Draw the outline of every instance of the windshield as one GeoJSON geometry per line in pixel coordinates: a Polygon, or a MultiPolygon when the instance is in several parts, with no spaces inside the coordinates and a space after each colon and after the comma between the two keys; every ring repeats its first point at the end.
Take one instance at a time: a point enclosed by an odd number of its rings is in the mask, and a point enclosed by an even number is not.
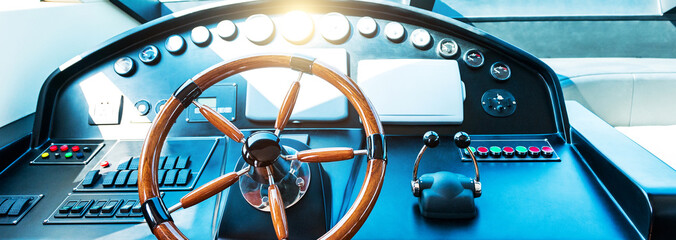
{"type": "Polygon", "coordinates": [[[467,23],[516,46],[540,58],[606,58],[610,57],[633,58],[676,58],[676,16],[674,8],[676,2],[653,0],[602,0],[598,1],[576,0],[543,1],[531,0],[494,1],[490,0],[440,0],[423,1],[406,0],[393,2],[415,5],[467,23]]]}
{"type": "Polygon", "coordinates": [[[496,1],[492,0],[437,0],[433,10],[438,13],[455,18],[488,18],[511,17],[559,17],[582,16],[657,16],[662,15],[660,7],[660,1],[632,0],[600,0],[596,1],[582,0],[565,0],[551,1],[529,0],[496,1]]]}

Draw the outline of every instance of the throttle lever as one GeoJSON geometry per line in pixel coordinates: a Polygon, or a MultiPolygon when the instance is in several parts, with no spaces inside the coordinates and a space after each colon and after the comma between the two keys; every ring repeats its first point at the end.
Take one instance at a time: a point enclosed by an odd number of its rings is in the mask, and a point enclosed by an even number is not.
{"type": "Polygon", "coordinates": [[[481,196],[482,190],[480,180],[480,175],[478,166],[477,161],[474,155],[474,153],[469,147],[471,143],[470,136],[466,132],[460,131],[455,134],[454,138],[454,142],[457,147],[461,149],[466,149],[470,156],[472,160],[474,167],[475,173],[475,177],[472,181],[474,189],[473,193],[475,198],[481,196]]]}
{"type": "Polygon", "coordinates": [[[438,146],[439,142],[439,135],[433,131],[429,131],[424,134],[423,139],[424,144],[417,156],[415,163],[414,162],[413,178],[411,182],[411,186],[414,197],[420,197],[420,188],[419,181],[417,177],[418,167],[421,159],[424,153],[428,147],[431,148],[438,146]]]}
{"type": "Polygon", "coordinates": [[[446,171],[424,174],[419,179],[417,175],[420,160],[427,149],[436,147],[439,143],[439,135],[433,131],[429,131],[424,134],[423,139],[424,145],[418,154],[414,165],[413,174],[413,178],[411,182],[411,189],[414,196],[419,198],[419,210],[424,217],[449,219],[465,219],[475,217],[477,213],[474,198],[480,197],[482,193],[478,166],[474,154],[469,148],[471,141],[469,135],[464,132],[455,133],[454,140],[455,145],[459,148],[468,150],[473,161],[475,172],[475,178],[470,178],[463,175],[446,171]]]}

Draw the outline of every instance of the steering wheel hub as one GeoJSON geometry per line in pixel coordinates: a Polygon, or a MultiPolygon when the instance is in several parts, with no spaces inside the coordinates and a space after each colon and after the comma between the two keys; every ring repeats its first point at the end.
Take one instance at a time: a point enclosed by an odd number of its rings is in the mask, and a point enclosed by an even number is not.
{"type": "Polygon", "coordinates": [[[279,137],[273,133],[268,131],[258,131],[249,136],[245,141],[242,148],[242,158],[249,164],[256,167],[265,167],[271,165],[276,162],[280,155],[282,150],[279,137]]]}

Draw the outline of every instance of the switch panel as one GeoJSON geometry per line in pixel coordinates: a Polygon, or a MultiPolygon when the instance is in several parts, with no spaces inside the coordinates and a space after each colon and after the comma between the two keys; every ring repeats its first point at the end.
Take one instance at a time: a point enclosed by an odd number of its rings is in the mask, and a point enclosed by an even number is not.
{"type": "Polygon", "coordinates": [[[68,164],[83,165],[88,163],[105,145],[104,143],[89,141],[84,141],[82,142],[53,142],[49,145],[45,147],[41,154],[37,156],[34,160],[29,163],[33,164],[51,164],[64,165],[68,164]]]}
{"type": "Polygon", "coordinates": [[[37,203],[44,195],[0,195],[0,225],[14,225],[18,223],[37,203]]]}
{"type": "MultiPolygon", "coordinates": [[[[94,223],[140,223],[145,222],[141,210],[141,204],[137,193],[117,193],[103,194],[93,193],[91,194],[71,194],[63,200],[59,206],[48,218],[44,220],[43,224],[71,224],[94,223]]],[[[164,193],[159,194],[163,197],[164,193]]]]}
{"type": "MultiPolygon", "coordinates": [[[[486,162],[532,162],[536,161],[540,162],[547,161],[545,162],[560,161],[558,154],[554,150],[550,143],[545,139],[540,139],[538,140],[472,140],[470,147],[471,151],[473,151],[477,161],[486,162]]],[[[465,149],[460,149],[460,154],[462,158],[462,161],[468,162],[472,161],[468,151],[465,149]]]]}
{"type": "MultiPolygon", "coordinates": [[[[203,138],[201,139],[181,140],[171,139],[167,140],[162,154],[158,159],[158,183],[161,190],[192,190],[198,177],[212,153],[217,143],[217,138],[203,138]]],[[[118,191],[136,192],[138,183],[138,172],[140,159],[138,155],[143,142],[134,140],[124,140],[117,143],[96,166],[86,174],[79,185],[75,188],[75,192],[118,191]],[[105,161],[108,165],[100,165],[105,161]]]]}

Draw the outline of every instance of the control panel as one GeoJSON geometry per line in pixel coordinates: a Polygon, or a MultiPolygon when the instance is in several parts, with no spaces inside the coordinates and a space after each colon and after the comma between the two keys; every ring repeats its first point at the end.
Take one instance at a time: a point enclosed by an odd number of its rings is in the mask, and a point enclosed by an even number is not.
{"type": "MultiPolygon", "coordinates": [[[[158,173],[158,183],[161,190],[191,190],[211,155],[217,142],[215,138],[203,138],[186,140],[174,139],[167,140],[160,161],[158,173]]],[[[138,155],[143,142],[138,140],[123,140],[118,142],[98,164],[98,165],[88,172],[75,190],[79,192],[106,191],[137,191],[139,163],[140,159],[138,155]]]]}
{"type": "Polygon", "coordinates": [[[44,195],[0,195],[0,225],[14,225],[18,223],[38,202],[44,195]]]}
{"type": "MultiPolygon", "coordinates": [[[[477,28],[445,16],[387,1],[229,1],[166,15],[128,31],[71,60],[52,73],[42,87],[34,119],[28,151],[14,158],[0,177],[0,193],[42,195],[0,196],[0,223],[14,225],[0,225],[0,239],[41,239],[59,236],[89,239],[153,238],[144,221],[144,209],[138,195],[143,140],[176,89],[216,64],[260,54],[305,54],[354,80],[382,120],[383,136],[390,146],[384,185],[376,190],[380,203],[368,205],[368,220],[349,232],[356,239],[410,239],[422,236],[433,238],[545,238],[553,236],[600,239],[648,238],[664,230],[664,218],[653,213],[654,199],[631,198],[652,193],[644,173],[625,171],[638,164],[619,155],[603,158],[609,150],[596,148],[604,138],[596,132],[571,131],[557,75],[539,59],[477,28]],[[424,134],[422,147],[418,135],[429,130],[441,132],[424,134]],[[384,231],[383,226],[396,226],[392,231],[384,231]]],[[[248,71],[195,88],[195,105],[208,105],[247,135],[271,129],[291,81],[302,81],[296,108],[285,132],[303,135],[309,148],[349,147],[352,154],[373,151],[372,125],[365,132],[357,112],[342,95],[316,85],[324,81],[290,69],[273,68],[248,71]]],[[[229,140],[186,100],[181,111],[172,113],[171,130],[162,135],[162,151],[156,153],[160,196],[170,207],[192,190],[237,169],[242,149],[238,140],[229,140]]],[[[366,156],[358,156],[352,160],[323,164],[311,163],[312,182],[295,205],[285,210],[290,238],[310,239],[320,237],[335,223],[340,223],[363,185],[366,156]]],[[[174,213],[177,226],[186,236],[196,239],[274,238],[275,229],[269,213],[250,207],[246,181],[240,180],[223,193],[174,213]]],[[[371,194],[373,189],[366,185],[361,193],[371,194]]]]}
{"type": "MultiPolygon", "coordinates": [[[[350,77],[363,91],[381,118],[388,142],[398,147],[389,149],[391,161],[402,162],[421,147],[408,137],[429,130],[448,132],[468,131],[474,139],[455,146],[447,144],[427,153],[427,157],[446,156],[435,160],[422,160],[419,192],[422,200],[426,200],[424,192],[442,192],[444,184],[424,185],[431,179],[455,179],[461,194],[447,196],[467,205],[479,204],[483,213],[495,212],[490,202],[498,201],[520,206],[533,200],[500,199],[500,192],[523,186],[521,179],[505,178],[505,167],[524,167],[525,171],[571,167],[557,162],[569,152],[560,137],[568,133],[556,77],[550,69],[534,57],[500,40],[462,23],[417,10],[359,1],[307,1],[305,12],[289,11],[292,4],[282,1],[246,1],[171,14],[124,33],[59,68],[46,81],[37,106],[30,151],[12,167],[15,173],[3,174],[1,180],[19,184],[0,185],[2,193],[22,193],[24,184],[46,195],[20,227],[45,229],[44,233],[28,236],[55,235],[61,232],[79,230],[84,238],[118,238],[136,233],[143,221],[141,204],[137,193],[143,140],[172,95],[183,83],[216,64],[258,54],[297,54],[308,55],[350,77]],[[486,196],[473,202],[482,194],[479,170],[486,186],[486,196]],[[479,165],[470,159],[466,153],[475,154],[479,165]],[[37,175],[36,182],[21,182],[37,175]],[[69,166],[39,165],[44,164],[74,164],[69,166]],[[485,161],[515,162],[494,164],[485,161]],[[66,224],[58,227],[41,224],[66,224]],[[527,169],[535,164],[541,169],[527,169]]],[[[225,172],[233,171],[241,151],[238,143],[232,144],[191,104],[174,115],[159,159],[158,184],[166,203],[176,203],[181,196],[225,172]]],[[[209,84],[195,99],[196,104],[209,106],[247,134],[261,130],[270,130],[289,86],[299,73],[291,69],[272,68],[248,71],[209,84]]],[[[336,95],[317,85],[325,82],[303,73],[298,103],[285,130],[312,135],[311,148],[343,146],[349,142],[352,149],[364,149],[362,125],[357,112],[340,93],[336,95]]],[[[362,157],[349,162],[326,164],[310,186],[320,190],[308,190],[304,201],[288,211],[291,229],[309,225],[297,220],[314,221],[323,226],[301,229],[323,233],[344,214],[359,185],[360,175],[334,178],[338,173],[359,172],[357,163],[367,159],[362,157]],[[306,217],[312,211],[327,224],[306,217]]],[[[241,184],[232,185],[231,193],[215,197],[177,213],[184,217],[179,227],[187,236],[241,238],[226,229],[242,227],[242,218],[253,223],[243,233],[258,236],[273,236],[273,229],[259,223],[269,223],[269,215],[246,206],[246,196],[240,196],[241,184]],[[218,232],[211,223],[220,223],[223,228],[218,232]],[[246,210],[254,213],[237,215],[246,210]]],[[[449,200],[434,206],[424,206],[424,211],[403,211],[397,220],[418,227],[424,213],[463,213],[462,217],[476,216],[476,207],[449,209],[449,200]]],[[[369,233],[383,229],[372,224],[390,221],[391,209],[378,204],[356,238],[374,238],[369,233]]],[[[389,206],[411,208],[412,198],[402,197],[400,189],[384,187],[379,194],[389,206]]],[[[495,223],[495,218],[478,217],[469,230],[479,232],[495,223]]],[[[396,183],[411,175],[396,168],[386,174],[396,183]]],[[[437,223],[430,230],[446,235],[445,227],[456,223],[437,223]]],[[[554,179],[537,183],[546,188],[554,179]]],[[[401,238],[415,237],[402,230],[401,238]]],[[[531,218],[518,221],[539,221],[531,218]]]]}
{"type": "Polygon", "coordinates": [[[477,161],[517,162],[522,161],[526,162],[533,161],[560,161],[559,157],[550,143],[546,139],[542,140],[474,140],[468,148],[459,150],[463,161],[473,161],[468,151],[468,149],[472,151],[476,157],[477,161]]]}
{"type": "Polygon", "coordinates": [[[38,157],[31,161],[31,164],[87,164],[99,151],[104,145],[103,143],[86,143],[88,142],[72,143],[59,142],[57,143],[52,143],[46,147],[38,157]]]}
{"type": "MultiPolygon", "coordinates": [[[[71,194],[63,200],[63,201],[43,223],[46,224],[60,224],[69,223],[73,224],[86,223],[140,223],[145,222],[141,210],[142,205],[139,201],[138,193],[117,193],[115,194],[71,194]]],[[[160,194],[164,197],[164,192],[160,194]]]]}

